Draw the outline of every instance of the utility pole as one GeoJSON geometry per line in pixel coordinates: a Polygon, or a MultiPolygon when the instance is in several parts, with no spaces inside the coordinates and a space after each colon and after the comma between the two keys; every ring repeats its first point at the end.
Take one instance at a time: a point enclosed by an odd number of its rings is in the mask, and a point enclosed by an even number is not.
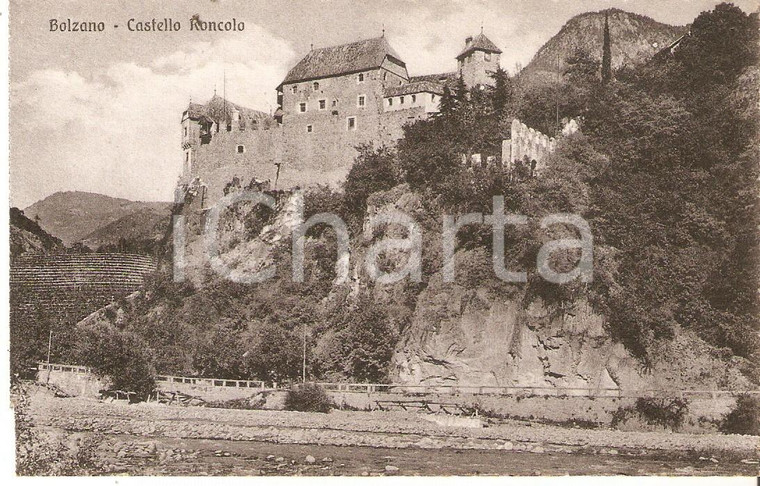
{"type": "Polygon", "coordinates": [[[556,97],[556,117],[555,134],[555,138],[557,138],[559,134],[560,126],[559,107],[560,103],[559,96],[561,83],[560,64],[560,49],[557,52],[557,85],[555,99],[556,97]]]}
{"type": "Polygon", "coordinates": [[[304,323],[303,328],[303,350],[302,373],[302,382],[305,383],[306,381],[306,326],[304,323]]]}
{"type": "Polygon", "coordinates": [[[281,163],[276,163],[274,164],[277,168],[276,175],[273,189],[276,190],[279,177],[280,170],[281,166],[281,163]]]}
{"type": "Polygon", "coordinates": [[[50,329],[49,334],[49,339],[47,357],[47,372],[48,370],[47,376],[46,383],[49,383],[50,375],[51,371],[50,366],[50,361],[52,342],[52,329],[50,329]]]}

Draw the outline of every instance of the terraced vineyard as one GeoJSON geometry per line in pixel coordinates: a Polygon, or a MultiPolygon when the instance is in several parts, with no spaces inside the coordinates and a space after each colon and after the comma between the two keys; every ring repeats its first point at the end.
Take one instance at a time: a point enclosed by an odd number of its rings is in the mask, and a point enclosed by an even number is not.
{"type": "Polygon", "coordinates": [[[155,271],[156,263],[153,258],[144,255],[107,253],[38,255],[16,259],[10,269],[10,286],[13,311],[22,314],[33,312],[42,306],[47,311],[74,319],[79,319],[117,299],[139,290],[144,283],[145,276],[155,271]]]}

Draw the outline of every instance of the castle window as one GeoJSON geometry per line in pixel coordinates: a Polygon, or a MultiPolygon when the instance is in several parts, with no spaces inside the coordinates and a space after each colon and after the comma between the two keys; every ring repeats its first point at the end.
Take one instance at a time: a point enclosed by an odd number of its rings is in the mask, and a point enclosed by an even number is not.
{"type": "Polygon", "coordinates": [[[412,94],[414,95],[411,95],[411,99],[412,103],[415,103],[416,101],[416,95],[412,94]]]}
{"type": "Polygon", "coordinates": [[[293,85],[292,88],[292,93],[297,93],[297,85],[293,85]]]}
{"type": "Polygon", "coordinates": [[[189,151],[187,152],[185,152],[186,158],[185,157],[185,162],[189,162],[189,155],[190,155],[189,151]]]}
{"type": "Polygon", "coordinates": [[[326,100],[322,99],[324,100],[319,100],[319,109],[322,110],[326,109],[326,100]]]}
{"type": "Polygon", "coordinates": [[[348,117],[347,122],[347,129],[350,130],[356,130],[356,117],[348,117]]]}
{"type": "Polygon", "coordinates": [[[383,80],[385,81],[387,78],[387,72],[384,72],[383,75],[383,80]]]}
{"type": "Polygon", "coordinates": [[[358,106],[360,107],[364,107],[365,105],[366,98],[365,95],[359,95],[358,98],[358,106]]]}
{"type": "Polygon", "coordinates": [[[319,90],[320,86],[319,82],[314,82],[313,85],[313,89],[316,90],[314,91],[319,90]]]}
{"type": "Polygon", "coordinates": [[[312,133],[313,131],[313,125],[307,125],[306,128],[307,133],[312,133]]]}
{"type": "Polygon", "coordinates": [[[404,104],[405,100],[405,98],[406,97],[402,96],[400,98],[400,104],[404,104]]]}
{"type": "Polygon", "coordinates": [[[490,62],[491,60],[491,54],[490,52],[486,52],[484,56],[485,56],[485,60],[486,62],[490,62]]]}
{"type": "Polygon", "coordinates": [[[299,104],[299,112],[303,113],[307,111],[307,104],[304,102],[300,103],[299,104]]]}
{"type": "Polygon", "coordinates": [[[332,106],[334,107],[337,106],[337,100],[333,100],[332,102],[332,106]]]}
{"type": "Polygon", "coordinates": [[[237,153],[240,154],[244,153],[245,152],[245,148],[244,145],[237,145],[237,153]]]}
{"type": "Polygon", "coordinates": [[[188,131],[187,127],[184,127],[183,137],[187,137],[188,133],[188,131]]]}
{"type": "Polygon", "coordinates": [[[391,106],[393,105],[393,98],[388,98],[388,105],[391,106]]]}
{"type": "Polygon", "coordinates": [[[359,73],[357,77],[357,80],[359,83],[364,82],[364,73],[359,73]]]}

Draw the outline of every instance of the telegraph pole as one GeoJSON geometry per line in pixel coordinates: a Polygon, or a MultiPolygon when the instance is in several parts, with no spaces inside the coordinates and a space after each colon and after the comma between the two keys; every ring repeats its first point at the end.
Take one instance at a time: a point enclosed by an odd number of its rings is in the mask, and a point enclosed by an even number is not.
{"type": "Polygon", "coordinates": [[[556,117],[555,134],[555,138],[558,137],[560,128],[560,114],[559,116],[560,108],[559,110],[560,102],[560,88],[561,84],[560,63],[560,52],[558,49],[557,56],[557,77],[556,100],[556,117]]]}
{"type": "Polygon", "coordinates": [[[49,334],[49,339],[47,355],[47,372],[48,370],[47,376],[46,383],[49,383],[50,375],[51,371],[50,366],[50,361],[52,342],[52,329],[50,329],[49,334]]]}
{"type": "Polygon", "coordinates": [[[303,350],[302,373],[302,382],[305,383],[306,381],[306,326],[304,323],[303,328],[303,350]]]}

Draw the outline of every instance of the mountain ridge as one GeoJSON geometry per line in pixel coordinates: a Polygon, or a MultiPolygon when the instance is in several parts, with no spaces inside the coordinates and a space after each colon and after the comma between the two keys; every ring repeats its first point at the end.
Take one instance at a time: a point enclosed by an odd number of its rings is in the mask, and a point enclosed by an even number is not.
{"type": "MultiPolygon", "coordinates": [[[[139,221],[141,213],[148,219],[154,219],[153,214],[164,214],[169,217],[172,203],[166,202],[134,201],[123,198],[118,198],[96,193],[80,191],[58,191],[31,205],[23,210],[28,217],[37,221],[43,230],[61,239],[66,246],[70,246],[96,234],[98,230],[123,218],[131,215],[134,220],[139,221]]],[[[118,239],[120,235],[113,233],[112,238],[118,239]]],[[[99,238],[100,243],[105,239],[99,238]]]]}
{"type": "Polygon", "coordinates": [[[584,51],[597,61],[601,61],[605,12],[609,17],[609,24],[611,37],[612,63],[613,69],[641,64],[672,43],[688,31],[688,26],[675,26],[659,22],[647,16],[614,8],[592,12],[587,12],[574,16],[564,24],[562,28],[537,51],[530,62],[517,76],[523,81],[543,83],[556,81],[558,58],[560,70],[564,69],[565,60],[579,50],[584,51]]]}

